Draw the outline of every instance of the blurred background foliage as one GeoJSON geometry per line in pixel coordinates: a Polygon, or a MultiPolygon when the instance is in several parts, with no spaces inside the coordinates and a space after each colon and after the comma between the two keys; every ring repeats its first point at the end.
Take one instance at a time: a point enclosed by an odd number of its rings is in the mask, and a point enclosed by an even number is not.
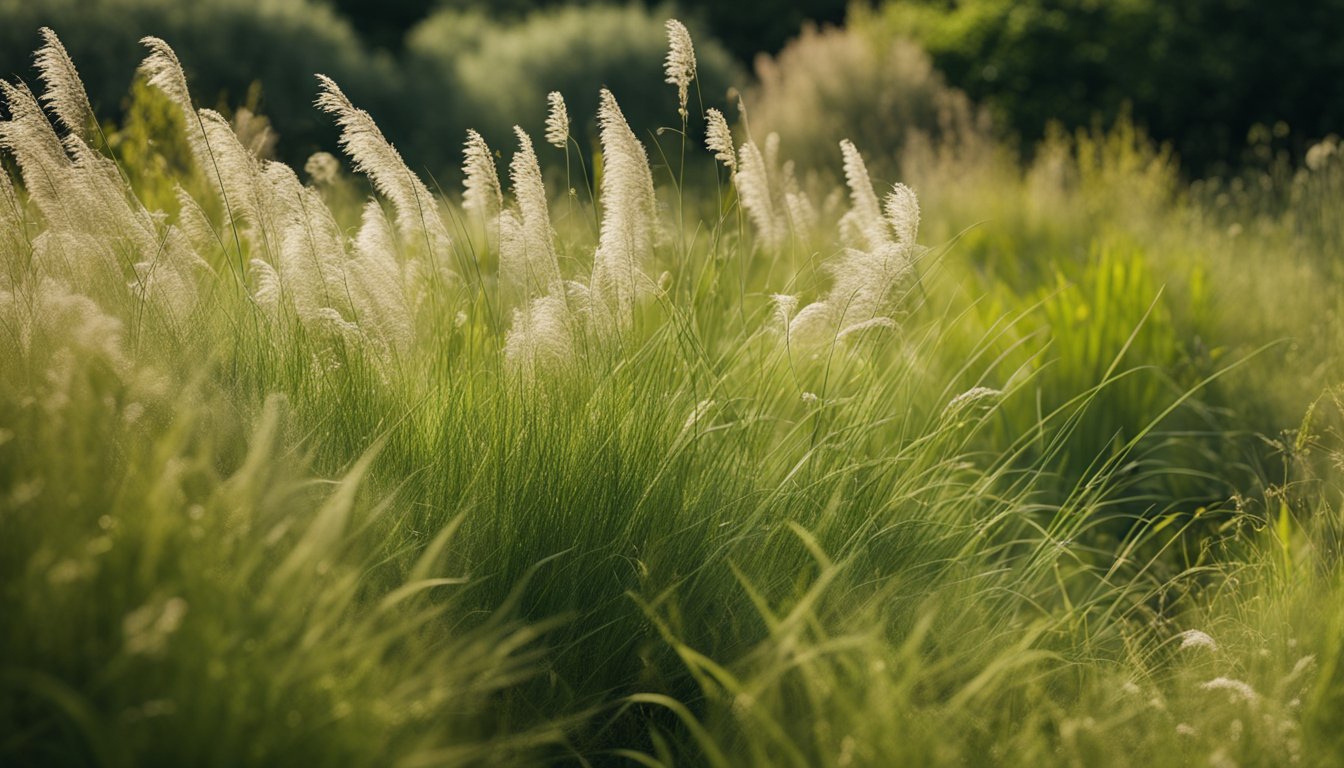
{"type": "Polygon", "coordinates": [[[993,109],[1005,128],[1028,142],[1040,139],[1051,120],[1071,128],[1088,127],[1095,119],[1108,124],[1126,110],[1158,140],[1171,142],[1187,168],[1199,175],[1238,164],[1250,130],[1256,125],[1277,126],[1279,134],[1293,133],[1296,152],[1341,127],[1344,117],[1344,0],[1179,0],[895,0],[873,13],[856,6],[857,22],[879,37],[904,36],[921,42],[950,81],[993,109]]]}
{"type": "MultiPolygon", "coordinates": [[[[785,154],[804,167],[830,164],[841,129],[881,166],[896,168],[910,141],[992,135],[1027,157],[1053,124],[1069,131],[1110,124],[1123,115],[1157,141],[1170,143],[1185,174],[1200,177],[1234,172],[1249,160],[1247,137],[1297,156],[1344,121],[1344,0],[1286,0],[1271,5],[1253,0],[857,0],[690,0],[612,4],[550,0],[264,0],[0,0],[0,71],[32,79],[30,56],[43,24],[57,30],[80,66],[98,110],[106,119],[120,120],[144,33],[164,37],[180,52],[198,98],[221,108],[244,106],[267,117],[281,137],[282,159],[298,165],[315,149],[333,149],[335,133],[312,107],[315,71],[333,76],[356,102],[371,112],[413,166],[454,182],[464,131],[475,126],[499,149],[512,142],[507,130],[522,115],[523,128],[538,134],[547,90],[564,91],[575,120],[590,118],[600,85],[611,87],[640,135],[675,121],[674,96],[651,88],[665,44],[661,21],[672,14],[687,21],[697,41],[704,106],[732,105],[729,86],[738,85],[753,111],[752,130],[780,131],[785,154]]],[[[574,134],[587,145],[583,124],[574,134]]]]}

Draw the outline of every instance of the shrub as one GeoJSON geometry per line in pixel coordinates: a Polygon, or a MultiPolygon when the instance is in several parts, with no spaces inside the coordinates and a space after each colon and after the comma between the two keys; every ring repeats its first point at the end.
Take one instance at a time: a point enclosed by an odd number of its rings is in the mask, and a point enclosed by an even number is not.
{"type": "MultiPolygon", "coordinates": [[[[460,146],[468,126],[477,129],[493,147],[511,143],[510,127],[516,123],[536,137],[542,134],[547,93],[554,90],[563,93],[572,116],[589,116],[597,112],[599,88],[606,86],[620,99],[622,109],[637,136],[643,137],[676,119],[677,99],[675,87],[649,87],[664,80],[661,63],[668,43],[662,15],[633,6],[623,8],[596,6],[539,11],[518,22],[495,21],[476,13],[440,12],[417,27],[408,38],[406,77],[425,84],[421,102],[442,105],[422,113],[413,144],[432,152],[436,167],[455,166],[460,160],[460,146]]],[[[695,34],[699,79],[695,86],[707,106],[723,103],[726,90],[740,74],[727,52],[706,34],[695,34]]],[[[581,140],[594,135],[592,123],[574,126],[573,135],[581,140]]],[[[700,108],[693,93],[691,112],[700,108]]]]}
{"type": "Polygon", "coordinates": [[[858,23],[887,35],[912,36],[930,51],[938,68],[975,99],[990,102],[1009,128],[1028,141],[1041,137],[1048,120],[1059,119],[1068,127],[1087,127],[1096,116],[1109,123],[1130,103],[1136,120],[1149,128],[1156,139],[1173,141],[1188,167],[1199,172],[1237,156],[1251,126],[1285,121],[1306,139],[1321,137],[1344,124],[1344,51],[1336,42],[1344,32],[1344,3],[1340,0],[1291,0],[1272,4],[1233,0],[1192,0],[1176,3],[1148,0],[1097,3],[1090,0],[970,0],[953,4],[939,0],[888,3],[878,15],[859,13],[858,23]]]}
{"type": "Polygon", "coordinates": [[[137,41],[147,34],[173,40],[195,88],[210,103],[243,104],[252,83],[261,83],[260,102],[252,107],[266,115],[283,139],[286,160],[299,164],[315,147],[331,144],[334,134],[310,107],[318,88],[313,73],[322,72],[337,78],[376,113],[397,100],[388,97],[387,82],[393,81],[391,61],[369,57],[349,25],[326,6],[309,0],[203,0],[186,4],[170,0],[107,0],[95,3],[67,0],[33,3],[22,0],[0,0],[0,72],[22,74],[31,81],[30,52],[38,46],[38,29],[43,26],[58,30],[79,67],[95,109],[104,119],[116,116],[143,50],[137,41]]]}
{"type": "Polygon", "coordinates": [[[837,142],[848,137],[871,159],[875,169],[894,171],[911,139],[918,136],[940,143],[972,140],[987,129],[962,92],[948,88],[928,57],[917,45],[901,40],[879,42],[846,29],[818,29],[808,27],[775,58],[762,57],[756,64],[760,83],[748,96],[750,122],[755,133],[779,132],[782,154],[808,170],[835,166],[837,142]]]}

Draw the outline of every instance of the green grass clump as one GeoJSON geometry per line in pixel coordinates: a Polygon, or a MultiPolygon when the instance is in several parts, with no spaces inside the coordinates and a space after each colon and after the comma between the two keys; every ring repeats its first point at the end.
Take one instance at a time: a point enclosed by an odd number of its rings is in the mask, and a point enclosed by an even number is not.
{"type": "MultiPolygon", "coordinates": [[[[1324,206],[1338,195],[1338,158],[1321,149],[1281,210],[1250,196],[1216,205],[1179,186],[1170,160],[1123,124],[1106,134],[1056,135],[1026,170],[995,152],[944,147],[872,164],[905,168],[920,194],[880,181],[848,142],[833,157],[849,188],[798,176],[776,140],[739,129],[730,172],[696,147],[702,110],[664,91],[671,127],[636,136],[611,91],[597,98],[601,150],[590,180],[558,111],[544,144],[519,133],[505,182],[484,138],[467,154],[465,199],[429,189],[334,81],[322,80],[318,103],[340,130],[351,168],[318,154],[300,175],[245,146],[246,128],[193,105],[172,49],[153,39],[127,125],[97,127],[60,41],[47,32],[40,60],[47,101],[8,86],[0,149],[0,568],[0,762],[21,764],[656,765],[1338,763],[1344,639],[1340,503],[1344,418],[1337,381],[1338,300],[1318,288],[1339,266],[1324,206]],[[543,182],[563,168],[570,193],[550,205],[543,182]],[[1248,290],[1276,302],[1227,304],[1248,290]]],[[[675,26],[669,79],[687,76],[675,26]]]]}

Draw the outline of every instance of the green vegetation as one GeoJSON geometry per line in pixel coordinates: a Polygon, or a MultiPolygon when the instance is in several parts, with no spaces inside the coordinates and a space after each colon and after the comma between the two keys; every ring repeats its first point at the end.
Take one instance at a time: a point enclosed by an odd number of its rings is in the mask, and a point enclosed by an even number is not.
{"type": "Polygon", "coordinates": [[[1120,0],[1112,3],[1089,0],[898,0],[866,14],[860,5],[857,23],[876,35],[910,37],[925,47],[952,83],[997,111],[1005,126],[1029,142],[1039,139],[1050,121],[1062,121],[1069,129],[1090,127],[1097,118],[1108,124],[1127,109],[1160,140],[1173,142],[1187,166],[1199,174],[1235,164],[1252,126],[1285,123],[1297,135],[1297,152],[1344,124],[1344,52],[1335,42],[1344,32],[1344,4],[1337,0],[1288,0],[1279,4],[1242,0],[1120,0]]]}
{"type": "MultiPolygon", "coordinates": [[[[1130,124],[1047,137],[1026,167],[988,138],[964,101],[927,70],[907,81],[913,111],[955,102],[966,121],[848,139],[826,103],[863,104],[835,72],[886,55],[868,48],[828,69],[780,60],[789,75],[753,94],[736,133],[700,100],[685,28],[671,24],[667,70],[631,87],[662,95],[665,131],[631,131],[623,90],[551,98],[548,120],[505,140],[474,133],[467,142],[462,195],[421,181],[339,79],[318,81],[316,110],[341,138],[299,171],[259,155],[256,125],[196,107],[174,51],[152,38],[122,126],[99,125],[64,47],[48,32],[38,59],[42,86],[4,85],[0,143],[0,764],[463,765],[1339,764],[1344,750],[1344,392],[1341,200],[1344,156],[1333,141],[1315,146],[1301,171],[1276,163],[1229,181],[1184,187],[1175,162],[1130,124]],[[822,108],[786,115],[779,93],[814,94],[822,108]],[[591,104],[598,117],[593,165],[580,164],[591,104]]],[[[530,46],[489,76],[557,65],[559,53],[530,46]]],[[[520,86],[518,109],[545,115],[548,93],[520,86]]]]}
{"type": "MultiPolygon", "coordinates": [[[[139,38],[149,34],[173,41],[201,102],[226,113],[239,106],[266,116],[269,128],[281,138],[274,150],[289,165],[300,168],[310,154],[333,145],[337,134],[311,107],[314,72],[329,75],[376,118],[385,134],[412,159],[414,170],[453,185],[465,130],[473,127],[495,142],[509,141],[514,123],[536,131],[544,117],[544,94],[558,88],[575,95],[576,116],[587,120],[597,103],[593,95],[603,85],[629,94],[622,105],[640,136],[662,124],[670,102],[665,91],[645,86],[659,81],[666,15],[637,5],[553,8],[524,18],[492,18],[479,11],[434,13],[410,30],[398,54],[368,47],[348,21],[317,0],[99,0],[93,4],[81,0],[0,0],[0,71],[34,79],[30,52],[40,43],[36,31],[43,26],[59,30],[72,56],[82,63],[91,103],[101,120],[124,121],[123,103],[140,53],[139,38]]],[[[723,105],[729,84],[741,81],[740,67],[711,36],[696,32],[701,74],[698,90],[706,106],[723,105]]],[[[590,149],[590,123],[584,122],[573,131],[585,155],[590,149]]]]}

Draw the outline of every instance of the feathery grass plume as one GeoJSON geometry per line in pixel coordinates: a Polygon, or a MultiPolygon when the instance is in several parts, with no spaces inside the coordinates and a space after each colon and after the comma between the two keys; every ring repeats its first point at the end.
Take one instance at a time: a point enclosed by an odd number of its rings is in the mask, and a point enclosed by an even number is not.
{"type": "Polygon", "coordinates": [[[228,121],[213,110],[194,108],[184,72],[174,50],[160,38],[149,36],[139,41],[151,51],[138,68],[150,86],[158,89],[180,110],[187,124],[187,140],[197,165],[226,203],[227,226],[233,227],[242,221],[253,227],[261,236],[260,249],[267,252],[266,233],[275,229],[269,226],[266,217],[271,210],[264,186],[260,181],[260,166],[254,157],[241,144],[228,121]]]}
{"type": "Polygon", "coordinates": [[[209,266],[200,256],[187,234],[177,226],[168,225],[162,232],[157,250],[141,252],[140,259],[132,266],[137,279],[132,286],[133,293],[142,300],[152,303],[160,310],[171,326],[180,329],[182,323],[188,319],[197,306],[201,276],[209,274],[209,266]]]}
{"type": "Polygon", "coordinates": [[[778,133],[772,131],[767,134],[762,151],[763,159],[771,177],[777,175],[779,165],[780,137],[778,133]]]}
{"type": "Polygon", "coordinates": [[[548,108],[548,114],[545,125],[545,139],[551,145],[564,150],[568,143],[570,123],[566,105],[562,95],[559,91],[550,91],[547,96],[548,108]]]}
{"type": "Polygon", "coordinates": [[[304,170],[313,184],[320,186],[330,185],[336,182],[340,174],[340,161],[333,155],[327,152],[316,152],[309,157],[305,163],[304,170]]]}
{"type": "Polygon", "coordinates": [[[1229,699],[1243,701],[1249,703],[1256,703],[1259,699],[1259,695],[1252,686],[1243,681],[1220,676],[1201,684],[1200,689],[1210,691],[1226,691],[1229,695],[1229,699]]]}
{"type": "Polygon", "coordinates": [[[0,351],[6,361],[25,360],[36,370],[52,370],[72,363],[71,356],[83,365],[98,364],[122,378],[130,373],[131,365],[123,344],[123,322],[108,313],[93,299],[75,291],[62,281],[40,277],[21,295],[15,292],[0,300],[0,325],[10,330],[0,335],[0,351]]]}
{"type": "Polygon", "coordinates": [[[97,296],[128,285],[142,299],[152,299],[156,310],[162,310],[171,324],[181,320],[195,304],[198,269],[203,263],[182,235],[153,216],[129,194],[114,164],[87,145],[79,133],[71,132],[62,142],[37,99],[26,87],[0,83],[11,118],[0,122],[0,146],[13,152],[32,200],[49,225],[33,241],[34,259],[48,274],[61,277],[81,291],[97,296]]]}
{"type": "Polygon", "coordinates": [[[269,251],[268,240],[278,236],[275,225],[268,220],[272,207],[267,190],[261,179],[261,167],[255,157],[242,145],[228,121],[212,109],[194,109],[184,72],[174,50],[162,38],[146,37],[139,41],[151,51],[138,67],[150,86],[159,89],[182,112],[187,124],[187,139],[197,165],[226,203],[227,226],[236,226],[243,223],[253,228],[260,239],[258,250],[269,251]]]}
{"type": "Polygon", "coordinates": [[[193,144],[200,149],[196,153],[197,162],[215,189],[228,204],[226,226],[248,226],[256,240],[257,249],[267,254],[276,246],[269,241],[279,238],[279,220],[292,202],[290,198],[277,199],[275,191],[264,177],[263,165],[239,140],[227,120],[215,110],[201,109],[194,113],[193,123],[198,127],[201,140],[193,144]]]}
{"type": "Polygon", "coordinates": [[[401,356],[408,352],[414,339],[414,328],[405,285],[405,274],[396,257],[396,241],[389,222],[377,201],[371,199],[364,207],[361,225],[354,244],[356,256],[344,265],[355,316],[364,334],[384,358],[401,356]]]}
{"type": "Polygon", "coordinates": [[[614,96],[607,89],[601,89],[598,118],[603,158],[601,201],[604,208],[599,234],[599,242],[594,262],[594,305],[605,316],[599,321],[606,326],[610,320],[622,322],[627,318],[637,294],[648,282],[640,270],[640,264],[652,250],[656,225],[654,187],[645,149],[632,132],[614,96]]]}
{"type": "Polygon", "coordinates": [[[1179,647],[1182,650],[1193,648],[1215,651],[1219,648],[1217,643],[1211,636],[1204,632],[1199,630],[1192,629],[1182,632],[1179,636],[1181,640],[1179,647]]]}
{"type": "Polygon", "coordinates": [[[86,137],[95,119],[87,94],[73,62],[56,34],[50,28],[44,27],[39,30],[44,43],[36,53],[35,62],[40,77],[46,86],[43,101],[49,105],[61,123],[70,131],[81,137],[86,137]]]}
{"type": "Polygon", "coordinates": [[[139,42],[150,50],[150,55],[143,60],[138,69],[147,77],[148,84],[161,90],[170,100],[190,116],[194,109],[184,72],[174,50],[162,39],[151,36],[143,37],[139,42]]]}
{"type": "Polygon", "coordinates": [[[519,142],[519,148],[510,161],[510,177],[518,209],[520,250],[510,249],[507,260],[505,251],[501,248],[501,276],[524,288],[529,296],[560,290],[560,274],[554,246],[546,193],[538,160],[530,137],[519,127],[515,125],[514,130],[519,142]]]}
{"type": "Polygon", "coordinates": [[[711,108],[706,111],[706,147],[714,153],[715,159],[719,161],[734,174],[737,168],[737,160],[731,131],[723,114],[717,108],[711,108]]]}
{"type": "Polygon", "coordinates": [[[201,254],[208,253],[222,244],[207,213],[193,196],[179,184],[174,185],[174,196],[178,206],[177,226],[188,238],[195,251],[201,254]]]}
{"type": "Polygon", "coordinates": [[[892,190],[885,199],[885,208],[886,220],[895,236],[896,243],[904,248],[911,249],[915,248],[920,220],[920,210],[918,200],[913,190],[900,182],[894,184],[892,190]]]}
{"type": "Polygon", "coordinates": [[[696,78],[696,59],[692,40],[688,30],[681,22],[675,19],[668,19],[665,24],[669,43],[669,47],[665,63],[666,82],[678,86],[679,112],[684,119],[687,115],[687,108],[690,83],[696,78]]]}
{"type": "MultiPolygon", "coordinates": [[[[6,169],[0,165],[0,258],[16,256],[24,237],[24,228],[23,213],[12,182],[6,169]]],[[[7,280],[14,276],[5,271],[0,276],[0,285],[4,285],[7,280]]]]}
{"type": "Polygon", "coordinates": [[[250,259],[249,266],[255,285],[252,291],[252,295],[257,304],[274,317],[279,313],[283,296],[282,282],[276,269],[268,262],[258,258],[250,259]]]}
{"type": "Polygon", "coordinates": [[[787,333],[792,318],[797,309],[799,299],[795,296],[786,294],[774,294],[770,297],[772,308],[772,316],[775,322],[783,331],[787,333]]]}
{"type": "Polygon", "coordinates": [[[842,222],[842,226],[851,233],[859,236],[855,246],[861,248],[870,248],[886,239],[881,209],[863,158],[853,143],[847,139],[840,142],[843,158],[844,173],[850,192],[852,207],[842,222]]]}
{"type": "Polygon", "coordinates": [[[64,205],[61,200],[62,191],[69,189],[70,164],[63,145],[41,108],[40,103],[25,84],[0,80],[0,93],[9,115],[8,119],[0,121],[0,149],[8,150],[16,161],[23,185],[32,201],[53,226],[64,225],[72,229],[78,226],[78,210],[73,206],[64,205]]]}
{"type": "Polygon", "coordinates": [[[468,129],[464,150],[463,180],[464,192],[462,205],[464,210],[476,214],[489,223],[499,215],[503,207],[501,187],[493,154],[488,145],[480,134],[472,129],[468,129]]]}
{"type": "Polygon", "coordinates": [[[797,238],[804,241],[808,240],[818,221],[818,214],[808,194],[802,190],[796,178],[793,160],[785,163],[781,172],[783,192],[784,210],[787,215],[789,224],[797,238]]]}
{"type": "Polygon", "coordinates": [[[829,342],[835,338],[837,321],[836,312],[829,301],[823,300],[810,303],[797,313],[788,324],[787,337],[788,343],[805,349],[817,347],[829,342]]]}
{"type": "Polygon", "coordinates": [[[451,238],[439,214],[436,199],[405,163],[399,153],[386,139],[370,115],[365,111],[354,106],[333,80],[325,75],[317,75],[322,90],[316,102],[319,108],[334,116],[341,131],[340,146],[351,159],[355,170],[368,176],[376,190],[390,200],[395,210],[397,227],[408,241],[423,234],[429,241],[431,252],[445,251],[451,244],[451,238]]]}
{"type": "Polygon", "coordinates": [[[759,238],[766,249],[773,250],[783,242],[786,232],[781,223],[775,204],[766,161],[756,143],[750,139],[739,149],[739,162],[734,180],[742,207],[746,210],[756,229],[759,238]]]}
{"type": "Polygon", "coordinates": [[[803,345],[851,336],[870,329],[895,327],[895,321],[886,315],[895,288],[913,267],[919,218],[918,202],[914,192],[902,184],[895,185],[887,200],[887,214],[884,218],[861,155],[850,141],[841,143],[847,181],[853,205],[842,220],[842,233],[850,244],[839,258],[827,268],[833,278],[833,284],[824,299],[806,307],[790,324],[790,338],[803,345]]]}
{"type": "MultiPolygon", "coordinates": [[[[282,163],[268,162],[263,165],[263,178],[283,206],[280,221],[281,228],[276,267],[287,297],[301,322],[327,328],[332,311],[344,317],[352,315],[353,310],[345,268],[347,255],[343,230],[315,188],[303,186],[292,169],[282,163]]],[[[346,328],[339,326],[344,335],[346,328]]]]}
{"type": "Polygon", "coordinates": [[[536,298],[524,307],[514,310],[512,326],[507,334],[504,350],[506,365],[513,371],[528,381],[545,372],[554,372],[571,363],[575,353],[573,325],[574,316],[563,294],[551,294],[536,298]]]}

